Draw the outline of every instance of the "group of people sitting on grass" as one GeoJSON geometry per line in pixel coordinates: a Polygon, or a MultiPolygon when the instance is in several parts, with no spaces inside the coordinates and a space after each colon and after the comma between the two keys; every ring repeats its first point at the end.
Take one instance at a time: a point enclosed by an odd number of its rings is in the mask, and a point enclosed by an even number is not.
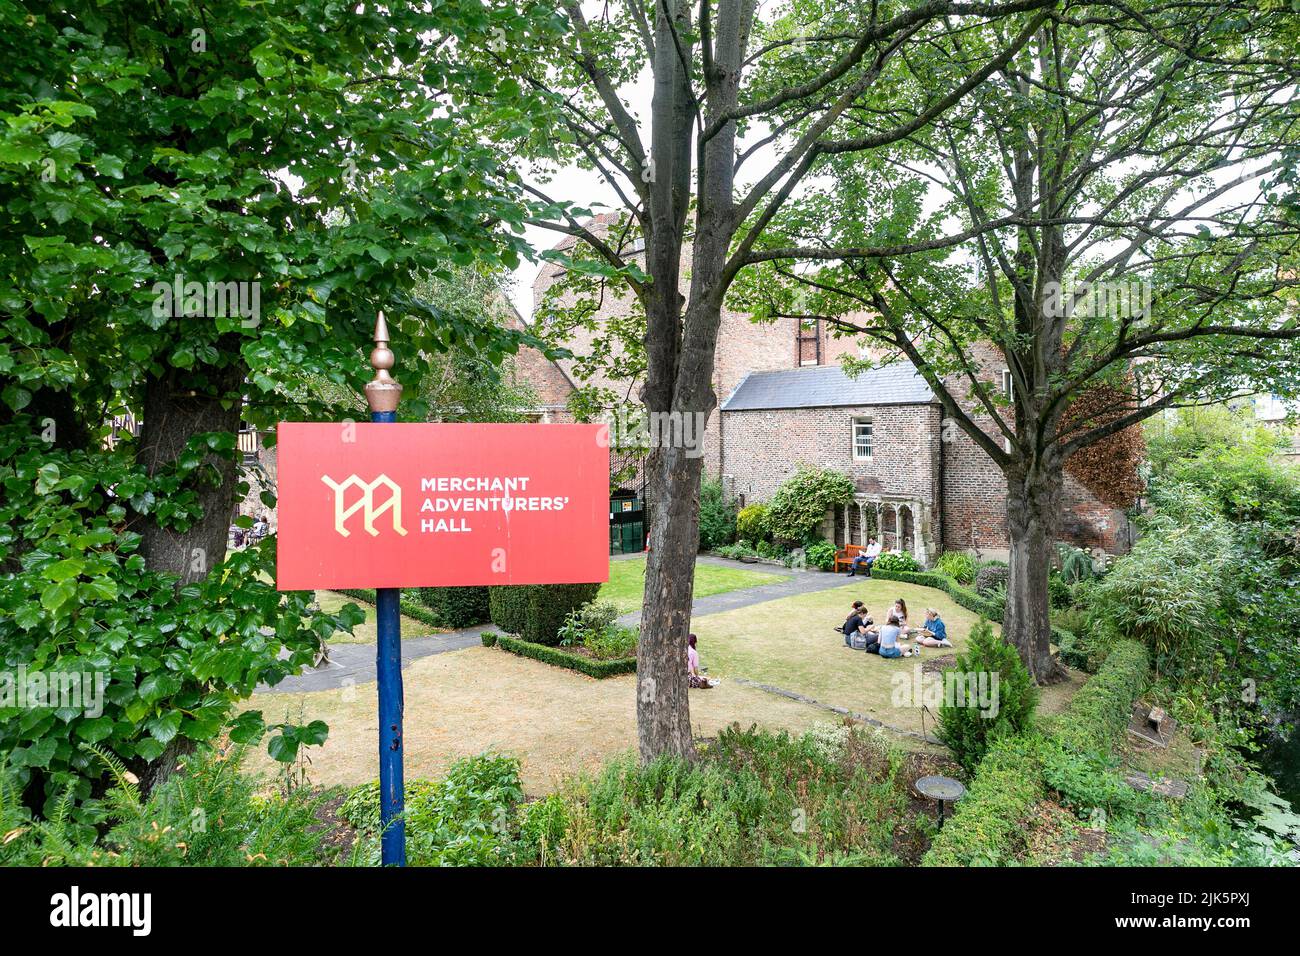
{"type": "Polygon", "coordinates": [[[876,625],[867,608],[861,601],[854,601],[849,615],[839,629],[843,634],[845,645],[852,648],[856,647],[886,658],[895,658],[919,655],[922,647],[953,647],[946,634],[946,627],[937,609],[927,608],[925,614],[925,626],[913,629],[909,627],[907,606],[904,599],[899,598],[889,612],[883,625],[876,625]],[[910,636],[915,640],[914,646],[902,643],[902,639],[910,636]]]}

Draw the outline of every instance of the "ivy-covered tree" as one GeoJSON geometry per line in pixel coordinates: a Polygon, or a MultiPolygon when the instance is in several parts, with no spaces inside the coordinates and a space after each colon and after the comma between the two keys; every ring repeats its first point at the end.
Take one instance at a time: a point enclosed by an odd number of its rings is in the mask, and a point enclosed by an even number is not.
{"type": "MultiPolygon", "coordinates": [[[[240,421],[265,429],[280,419],[343,419],[348,409],[303,386],[314,379],[359,389],[376,309],[388,310],[404,378],[418,382],[437,353],[468,339],[491,362],[515,346],[520,336],[420,299],[416,283],[431,276],[450,281],[459,267],[514,268],[525,214],[486,130],[506,147],[543,114],[487,67],[487,45],[541,43],[556,21],[545,9],[466,0],[436,5],[358,5],[316,0],[170,2],[75,0],[54,5],[28,0],[0,4],[0,480],[0,671],[107,676],[102,708],[0,703],[0,749],[33,807],[70,792],[77,801],[97,793],[102,767],[80,745],[92,742],[113,751],[151,787],[186,748],[220,733],[234,700],[309,663],[322,637],[359,621],[359,613],[309,614],[309,594],[273,590],[274,541],[228,556],[225,545],[235,503],[244,493],[235,446],[240,421]],[[127,414],[143,425],[139,437],[113,434],[112,419],[127,414]]],[[[281,759],[325,731],[287,727],[271,744],[281,759]]],[[[232,736],[245,740],[262,732],[254,713],[237,721],[232,736]]],[[[403,414],[423,418],[423,402],[412,399],[403,414]]]]}

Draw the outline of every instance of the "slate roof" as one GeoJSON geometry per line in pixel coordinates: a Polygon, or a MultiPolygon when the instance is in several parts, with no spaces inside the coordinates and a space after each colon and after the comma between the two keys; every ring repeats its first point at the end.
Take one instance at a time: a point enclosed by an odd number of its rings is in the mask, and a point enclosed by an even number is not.
{"type": "Polygon", "coordinates": [[[750,372],[722,404],[721,411],[913,404],[926,404],[935,400],[935,396],[924,380],[910,363],[900,362],[877,369],[865,371],[854,377],[847,376],[839,365],[811,366],[787,370],[750,372]]]}

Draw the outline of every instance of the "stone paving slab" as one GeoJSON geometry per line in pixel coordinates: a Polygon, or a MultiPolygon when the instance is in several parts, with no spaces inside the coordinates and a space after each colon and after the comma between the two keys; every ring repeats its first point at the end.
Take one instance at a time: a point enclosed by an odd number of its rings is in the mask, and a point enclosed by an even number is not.
{"type": "Polygon", "coordinates": [[[742,678],[730,678],[733,682],[754,688],[828,711],[841,716],[845,716],[877,728],[931,744],[943,746],[943,742],[932,735],[898,727],[842,707],[828,704],[787,689],[742,678]]]}

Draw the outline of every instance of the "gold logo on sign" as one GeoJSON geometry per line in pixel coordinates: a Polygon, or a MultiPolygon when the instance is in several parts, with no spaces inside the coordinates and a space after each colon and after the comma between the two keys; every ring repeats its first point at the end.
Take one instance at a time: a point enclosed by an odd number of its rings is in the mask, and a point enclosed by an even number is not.
{"type": "Polygon", "coordinates": [[[351,535],[345,525],[349,518],[359,510],[363,510],[363,527],[371,535],[376,537],[379,533],[373,522],[386,511],[391,511],[393,529],[403,537],[407,532],[401,525],[401,488],[384,474],[367,484],[354,473],[340,484],[325,475],[320,479],[334,490],[335,518],[335,530],[345,538],[351,535]],[[362,490],[362,497],[350,506],[344,507],[346,489],[356,487],[362,490]],[[390,495],[384,503],[375,508],[374,499],[375,491],[381,487],[389,489],[390,495]]]}

